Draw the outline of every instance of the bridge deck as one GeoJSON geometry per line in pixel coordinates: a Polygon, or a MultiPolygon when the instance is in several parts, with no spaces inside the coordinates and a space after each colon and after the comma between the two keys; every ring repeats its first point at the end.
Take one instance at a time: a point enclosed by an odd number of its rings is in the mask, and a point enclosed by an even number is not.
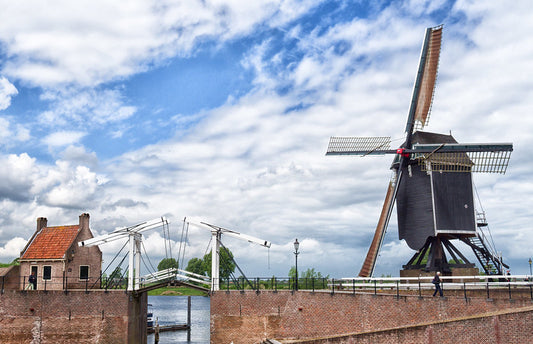
{"type": "Polygon", "coordinates": [[[194,289],[206,292],[207,292],[211,291],[209,289],[202,286],[195,285],[195,284],[183,281],[177,280],[166,280],[168,281],[163,281],[145,286],[137,290],[138,293],[145,292],[152,290],[158,289],[173,284],[181,285],[194,289]]]}

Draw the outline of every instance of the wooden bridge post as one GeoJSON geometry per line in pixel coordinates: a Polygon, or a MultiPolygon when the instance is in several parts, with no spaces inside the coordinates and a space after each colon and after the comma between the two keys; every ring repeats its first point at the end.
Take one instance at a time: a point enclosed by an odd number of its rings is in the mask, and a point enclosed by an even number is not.
{"type": "Polygon", "coordinates": [[[191,338],[191,297],[189,294],[187,304],[187,328],[188,326],[187,333],[187,341],[190,342],[191,338]]]}

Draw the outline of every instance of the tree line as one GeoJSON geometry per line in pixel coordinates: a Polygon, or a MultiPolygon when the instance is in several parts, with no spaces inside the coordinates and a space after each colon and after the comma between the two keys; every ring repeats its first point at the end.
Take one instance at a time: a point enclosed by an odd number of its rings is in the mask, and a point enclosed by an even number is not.
{"type": "MultiPolygon", "coordinates": [[[[212,253],[204,254],[203,258],[194,258],[190,259],[185,270],[197,274],[211,277],[211,271],[212,253]]],[[[233,254],[228,248],[220,248],[220,270],[219,275],[221,279],[228,279],[234,273],[236,266],[233,258],[233,254]]],[[[297,277],[300,279],[314,279],[329,278],[329,275],[324,276],[321,272],[317,271],[313,268],[309,268],[304,271],[299,271],[298,276],[296,276],[296,269],[294,265],[289,269],[288,276],[289,278],[293,279],[297,277]]],[[[179,268],[179,262],[173,258],[165,258],[160,261],[157,267],[159,271],[170,268],[179,268]]]]}

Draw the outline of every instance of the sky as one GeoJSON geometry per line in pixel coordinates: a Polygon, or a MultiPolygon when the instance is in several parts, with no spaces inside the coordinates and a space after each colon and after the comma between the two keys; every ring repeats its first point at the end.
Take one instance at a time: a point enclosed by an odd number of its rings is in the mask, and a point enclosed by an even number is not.
{"type": "MultiPolygon", "coordinates": [[[[529,1],[435,1],[227,0],[37,1],[0,1],[0,193],[0,262],[13,261],[35,230],[37,217],[47,217],[49,226],[77,224],[79,214],[90,213],[93,235],[164,216],[169,219],[173,256],[177,254],[185,216],[273,242],[269,249],[223,235],[222,242],[233,252],[240,267],[248,277],[286,276],[294,263],[293,240],[300,241],[299,271],[310,268],[335,278],[357,276],[373,236],[391,173],[391,157],[324,156],[330,136],[392,136],[394,144],[401,145],[425,28],[444,24],[438,80],[427,132],[450,133],[460,142],[513,142],[514,150],[506,174],[475,174],[474,181],[480,202],[475,208],[485,211],[494,244],[514,273],[529,273],[533,242],[531,232],[533,183],[530,177],[533,155],[528,152],[533,143],[533,7],[529,1]]],[[[394,213],[374,274],[396,276],[414,252],[399,238],[394,213]]],[[[205,229],[190,227],[184,261],[208,253],[211,234],[205,229]]],[[[156,230],[144,233],[143,244],[153,266],[165,255],[163,232],[156,230]]],[[[102,245],[105,267],[120,249],[119,242],[102,245]]]]}

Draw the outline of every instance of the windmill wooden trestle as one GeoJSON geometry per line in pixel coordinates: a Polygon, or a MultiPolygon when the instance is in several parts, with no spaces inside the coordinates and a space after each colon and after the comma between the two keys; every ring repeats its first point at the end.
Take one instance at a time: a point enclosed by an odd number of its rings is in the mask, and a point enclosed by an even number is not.
{"type": "Polygon", "coordinates": [[[442,26],[427,29],[421,53],[420,61],[405,129],[406,135],[404,143],[397,149],[390,149],[391,137],[331,137],[326,155],[372,155],[395,154],[391,168],[395,173],[389,184],[375,234],[360,272],[359,277],[372,277],[383,240],[395,202],[397,210],[399,239],[404,239],[408,246],[416,252],[403,269],[409,270],[440,271],[449,273],[451,268],[473,268],[474,266],[453,243],[459,241],[471,247],[486,274],[501,274],[503,266],[507,267],[487,244],[477,220],[473,194],[472,172],[493,173],[505,173],[513,148],[512,143],[459,143],[450,135],[422,131],[428,122],[435,86],[441,46],[442,26]]]}

